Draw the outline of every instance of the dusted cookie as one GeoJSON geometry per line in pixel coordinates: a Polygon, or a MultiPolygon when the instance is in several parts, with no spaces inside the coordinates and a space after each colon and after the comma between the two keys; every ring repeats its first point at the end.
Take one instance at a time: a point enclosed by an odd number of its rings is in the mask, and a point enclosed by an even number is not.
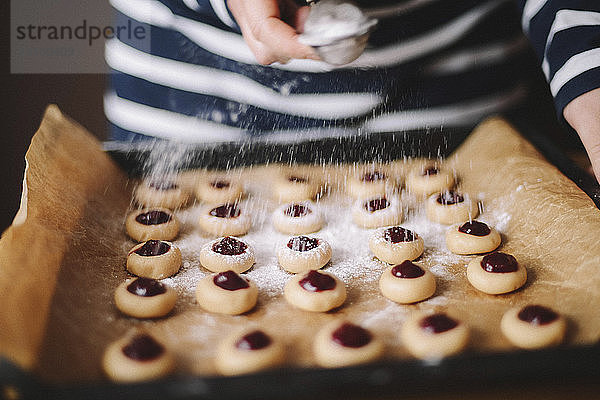
{"type": "Polygon", "coordinates": [[[426,165],[425,167],[412,170],[408,175],[406,179],[406,187],[409,192],[412,193],[418,197],[424,197],[436,193],[440,193],[451,189],[455,182],[453,174],[448,170],[432,165],[426,165]]]}
{"type": "Polygon", "coordinates": [[[320,366],[329,368],[355,365],[373,361],[381,357],[383,353],[383,344],[369,331],[357,325],[343,321],[336,321],[327,325],[318,332],[314,342],[314,350],[316,361],[320,366]]]}
{"type": "Polygon", "coordinates": [[[369,240],[369,247],[375,256],[382,261],[391,264],[399,264],[406,260],[413,260],[421,256],[424,250],[424,244],[423,239],[414,232],[399,226],[391,226],[393,227],[381,228],[374,231],[369,240]]]}
{"type": "Polygon", "coordinates": [[[233,315],[241,314],[250,310],[256,305],[258,294],[258,289],[254,283],[246,278],[239,275],[233,271],[227,271],[216,274],[207,276],[198,283],[196,290],[196,298],[199,305],[204,309],[209,312],[233,315]]]}
{"type": "Polygon", "coordinates": [[[379,286],[382,294],[387,298],[395,302],[402,304],[408,304],[418,302],[426,299],[430,297],[435,293],[436,285],[434,276],[426,269],[415,264],[408,260],[402,263],[384,271],[379,280],[379,286]]]}
{"type": "Polygon", "coordinates": [[[148,334],[141,333],[127,335],[109,345],[105,351],[103,358],[103,369],[107,376],[112,380],[118,382],[135,382],[146,381],[159,378],[167,375],[173,370],[175,365],[174,358],[164,346],[148,334]]]}
{"type": "Polygon", "coordinates": [[[229,235],[234,236],[244,235],[249,231],[252,221],[250,216],[244,207],[236,203],[227,203],[219,206],[205,206],[202,208],[199,220],[199,225],[201,229],[210,234],[218,236],[225,236],[229,235]]]}
{"type": "Polygon", "coordinates": [[[126,220],[126,230],[129,236],[136,241],[140,242],[152,239],[159,240],[172,240],[176,238],[179,233],[180,223],[170,210],[162,208],[149,209],[137,210],[129,214],[126,220]]]}
{"type": "Polygon", "coordinates": [[[385,196],[389,192],[395,190],[395,183],[385,172],[378,170],[374,170],[370,171],[364,171],[352,176],[348,182],[348,191],[351,196],[357,199],[362,199],[385,196]]]}
{"type": "Polygon", "coordinates": [[[300,274],[293,277],[287,282],[284,288],[284,296],[287,302],[296,307],[307,311],[318,312],[325,312],[338,307],[342,305],[346,298],[346,289],[344,283],[332,274],[327,272],[311,270],[306,274],[300,274]]]}
{"type": "Polygon", "coordinates": [[[261,330],[254,328],[247,328],[242,331],[229,336],[218,345],[216,359],[216,367],[219,372],[224,375],[235,375],[246,374],[272,368],[282,364],[285,358],[285,350],[283,344],[261,330]]]}
{"type": "Polygon", "coordinates": [[[461,224],[457,224],[449,228],[446,234],[446,244],[448,249],[453,253],[462,255],[471,254],[477,254],[490,252],[496,249],[501,244],[501,236],[495,229],[482,222],[472,220],[461,224]]]}
{"type": "Polygon", "coordinates": [[[408,351],[417,358],[425,359],[436,358],[441,358],[458,353],[466,347],[469,335],[469,331],[466,325],[459,321],[443,313],[437,313],[429,315],[418,314],[409,319],[401,328],[401,337],[408,351]]]}
{"type": "Polygon", "coordinates": [[[120,311],[127,315],[139,318],[154,318],[161,317],[169,313],[173,308],[176,302],[177,296],[176,292],[170,287],[160,282],[153,279],[143,278],[133,278],[121,283],[117,288],[114,295],[115,304],[120,311]]]}
{"type": "Polygon", "coordinates": [[[525,268],[517,262],[514,256],[499,252],[495,252],[485,256],[472,259],[467,266],[467,277],[472,286],[485,293],[492,294],[501,294],[511,292],[519,288],[524,285],[527,279],[527,273],[525,268]]]}
{"type": "Polygon", "coordinates": [[[312,233],[321,229],[323,225],[323,219],[321,214],[315,205],[312,202],[306,201],[304,202],[294,203],[281,206],[274,211],[273,216],[273,225],[280,233],[295,235],[312,233]]]}
{"type": "Polygon", "coordinates": [[[187,204],[189,200],[189,193],[173,181],[161,181],[150,179],[143,182],[136,188],[135,197],[137,203],[145,207],[163,207],[169,209],[177,209],[187,204]]]}
{"type": "Polygon", "coordinates": [[[273,185],[274,198],[280,202],[284,203],[309,200],[314,200],[319,191],[319,184],[312,178],[302,175],[296,175],[292,174],[287,174],[276,179],[273,185]]]}
{"type": "Polygon", "coordinates": [[[196,197],[202,201],[211,204],[218,204],[235,203],[243,197],[243,189],[241,184],[235,180],[224,177],[213,177],[215,178],[202,180],[196,188],[196,197]]]}
{"type": "Polygon", "coordinates": [[[303,236],[292,237],[286,244],[279,247],[277,251],[277,258],[282,268],[291,273],[299,273],[322,268],[330,261],[332,252],[331,247],[325,240],[303,236]]]}
{"type": "Polygon", "coordinates": [[[508,310],[504,315],[501,322],[501,329],[505,337],[513,344],[518,347],[528,349],[536,349],[556,345],[562,342],[565,334],[566,326],[565,318],[551,309],[540,305],[530,305],[520,308],[519,307],[508,310]]]}
{"type": "Polygon", "coordinates": [[[427,201],[426,208],[427,218],[432,221],[444,224],[452,224],[466,221],[477,217],[479,212],[477,202],[470,199],[469,195],[451,191],[436,194],[429,197],[427,201]]]}
{"type": "Polygon", "coordinates": [[[142,277],[156,279],[162,279],[173,275],[177,273],[182,263],[182,258],[180,250],[170,242],[155,240],[151,240],[134,246],[130,251],[127,260],[127,270],[133,274],[142,277]]]}
{"type": "Polygon", "coordinates": [[[399,224],[402,220],[403,213],[398,198],[394,197],[389,198],[383,197],[368,198],[370,199],[357,200],[354,205],[352,211],[352,217],[355,224],[363,228],[374,228],[399,224]]]}
{"type": "Polygon", "coordinates": [[[228,236],[226,237],[217,239],[210,242],[203,246],[199,255],[199,260],[203,267],[213,272],[221,272],[231,270],[237,273],[245,272],[252,267],[255,262],[254,250],[246,242],[234,237],[228,236]]]}

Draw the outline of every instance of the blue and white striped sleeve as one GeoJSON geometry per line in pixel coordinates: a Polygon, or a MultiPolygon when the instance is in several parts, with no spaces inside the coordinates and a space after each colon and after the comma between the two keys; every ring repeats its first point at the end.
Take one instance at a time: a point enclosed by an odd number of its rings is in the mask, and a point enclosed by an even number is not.
{"type": "Polygon", "coordinates": [[[190,10],[197,12],[201,12],[204,10],[211,10],[218,19],[222,23],[231,29],[239,33],[240,30],[231,13],[227,5],[227,0],[181,0],[190,10]]]}
{"type": "Polygon", "coordinates": [[[520,0],[520,5],[522,9],[522,25],[524,32],[528,35],[541,62],[542,68],[550,87],[558,114],[562,116],[564,107],[575,98],[587,92],[600,87],[600,0],[520,0]]]}

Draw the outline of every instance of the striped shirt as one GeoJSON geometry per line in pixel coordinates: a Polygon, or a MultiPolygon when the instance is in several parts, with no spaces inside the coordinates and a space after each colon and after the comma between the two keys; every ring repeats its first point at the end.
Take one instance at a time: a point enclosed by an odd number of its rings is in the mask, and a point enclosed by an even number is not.
{"type": "Polygon", "coordinates": [[[363,0],[357,2],[367,14],[380,20],[363,55],[349,65],[336,67],[315,60],[292,60],[289,64],[259,65],[247,46],[224,0],[111,0],[119,25],[141,26],[150,36],[141,41],[124,34],[107,42],[105,56],[111,71],[111,85],[105,96],[105,111],[115,141],[132,141],[154,137],[184,142],[209,143],[261,139],[295,141],[333,136],[393,132],[436,127],[471,127],[489,114],[503,111],[522,103],[540,66],[548,81],[558,113],[575,97],[600,86],[600,0],[590,0],[363,0]]]}

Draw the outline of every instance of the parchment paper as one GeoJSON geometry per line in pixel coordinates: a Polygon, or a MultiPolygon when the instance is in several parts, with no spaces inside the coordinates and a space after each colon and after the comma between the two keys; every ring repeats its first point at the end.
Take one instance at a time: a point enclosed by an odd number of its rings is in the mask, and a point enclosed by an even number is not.
{"type": "MultiPolygon", "coordinates": [[[[26,210],[0,241],[0,287],[5,298],[1,312],[0,353],[51,382],[104,380],[99,363],[105,345],[135,327],[149,330],[177,355],[180,374],[214,375],[213,361],[215,344],[226,334],[246,324],[257,324],[288,343],[288,364],[307,367],[314,366],[311,347],[314,333],[331,319],[343,317],[365,325],[386,342],[388,358],[409,358],[398,337],[398,329],[409,314],[420,309],[445,310],[464,320],[474,330],[469,352],[510,351],[514,349],[498,332],[502,313],[512,306],[531,303],[548,305],[565,314],[570,322],[566,346],[596,342],[600,336],[600,291],[600,212],[588,197],[537,153],[534,148],[503,120],[493,118],[479,126],[449,160],[460,179],[460,187],[481,199],[484,208],[481,219],[496,226],[503,234],[502,250],[512,253],[527,267],[529,276],[526,286],[515,293],[495,297],[478,292],[466,282],[465,267],[471,257],[450,255],[443,243],[444,226],[424,220],[422,203],[403,195],[407,216],[404,225],[424,236],[426,251],[420,261],[435,273],[439,288],[430,300],[411,306],[398,305],[380,296],[376,282],[386,266],[371,257],[367,247],[369,232],[352,226],[347,208],[352,204],[339,190],[355,166],[318,166],[304,169],[329,181],[329,193],[321,202],[328,224],[319,234],[330,241],[335,255],[327,269],[341,277],[348,286],[348,300],[339,310],[318,315],[289,307],[278,290],[289,276],[276,267],[272,248],[286,236],[273,232],[269,217],[276,204],[268,198],[269,180],[280,171],[275,165],[232,172],[245,178],[250,195],[249,203],[257,212],[256,224],[246,238],[257,246],[257,265],[247,275],[261,287],[258,306],[248,314],[234,317],[214,315],[201,310],[194,299],[195,282],[207,273],[198,264],[196,255],[200,245],[212,239],[200,233],[196,225],[197,206],[178,213],[184,226],[177,244],[181,246],[185,264],[176,276],[165,281],[177,289],[180,297],[174,311],[167,317],[147,322],[123,316],[115,308],[112,299],[114,288],[128,276],[125,270],[125,256],[134,243],[124,234],[124,219],[131,206],[132,185],[83,129],[61,115],[56,107],[50,107],[28,153],[26,210]]],[[[382,167],[400,177],[419,160],[397,162],[382,167]]],[[[208,171],[183,174],[184,181],[191,185],[208,171]]]]}

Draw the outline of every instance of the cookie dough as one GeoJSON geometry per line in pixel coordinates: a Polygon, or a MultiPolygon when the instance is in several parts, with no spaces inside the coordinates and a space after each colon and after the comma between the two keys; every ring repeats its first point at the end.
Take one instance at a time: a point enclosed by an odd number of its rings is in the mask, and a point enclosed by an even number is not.
{"type": "Polygon", "coordinates": [[[430,297],[435,293],[436,287],[435,279],[432,273],[425,268],[415,264],[408,260],[384,271],[379,280],[379,285],[381,293],[387,298],[397,303],[404,304],[408,304],[418,302],[426,299],[430,297]]]}
{"type": "Polygon", "coordinates": [[[325,312],[341,306],[344,302],[346,298],[346,291],[345,284],[333,274],[323,271],[318,271],[312,270],[305,274],[299,274],[291,278],[286,284],[284,288],[284,297],[288,303],[296,307],[307,311],[318,312],[325,312]]]}
{"type": "Polygon", "coordinates": [[[511,292],[523,286],[527,279],[527,272],[524,266],[517,262],[514,256],[505,253],[495,252],[485,256],[472,259],[467,266],[467,277],[472,286],[485,293],[492,294],[501,294],[511,292]]]}
{"type": "Polygon", "coordinates": [[[367,363],[376,360],[382,356],[384,347],[381,341],[366,329],[346,321],[335,321],[323,327],[317,334],[314,343],[314,352],[317,364],[323,367],[330,368],[347,366],[367,363]]]}
{"type": "Polygon", "coordinates": [[[253,266],[255,262],[255,256],[252,247],[247,243],[238,238],[231,236],[227,236],[212,241],[203,246],[199,255],[199,260],[203,267],[212,272],[223,272],[229,270],[239,273],[245,272],[253,266]]]}
{"type": "Polygon", "coordinates": [[[322,268],[330,261],[332,253],[331,247],[328,242],[322,239],[303,236],[297,236],[292,238],[286,243],[281,245],[277,250],[277,256],[279,263],[284,270],[293,273],[299,273],[322,268]]]}
{"type": "Polygon", "coordinates": [[[434,193],[440,193],[449,190],[454,186],[455,180],[452,172],[444,168],[431,164],[429,164],[422,167],[414,169],[406,176],[406,187],[409,193],[413,193],[416,197],[423,197],[428,196],[434,193]]]}
{"type": "Polygon", "coordinates": [[[311,201],[300,202],[283,205],[277,208],[273,214],[273,226],[280,232],[285,234],[296,235],[312,233],[321,229],[323,225],[323,219],[321,214],[317,207],[311,201]]]}
{"type": "Polygon", "coordinates": [[[255,283],[245,278],[230,270],[210,275],[202,279],[198,284],[196,290],[196,299],[199,305],[207,311],[215,313],[234,315],[242,314],[250,310],[256,305],[258,294],[258,289],[255,283]]]}
{"type": "Polygon", "coordinates": [[[401,337],[406,348],[413,356],[422,359],[436,359],[441,358],[455,354],[463,350],[467,346],[469,335],[469,329],[464,323],[444,313],[438,313],[427,315],[418,313],[405,322],[401,329],[401,337]]]}
{"type": "Polygon", "coordinates": [[[133,247],[130,251],[127,258],[127,270],[133,274],[142,277],[156,279],[162,279],[176,274],[181,266],[182,262],[182,256],[180,250],[170,242],[158,240],[150,240],[133,247]]]}
{"type": "Polygon", "coordinates": [[[313,178],[300,174],[288,173],[276,179],[273,185],[274,198],[282,203],[286,203],[300,201],[311,200],[315,199],[319,191],[319,183],[313,178]]]}
{"type": "Polygon", "coordinates": [[[199,219],[199,225],[202,230],[210,234],[218,236],[240,236],[245,234],[251,229],[252,219],[244,205],[237,203],[226,203],[218,206],[210,205],[202,207],[199,219]]]}
{"type": "Polygon", "coordinates": [[[255,328],[247,328],[242,331],[235,333],[225,339],[218,345],[215,363],[219,373],[230,376],[251,373],[273,368],[283,363],[285,358],[285,348],[282,342],[262,330],[255,328]]]}
{"type": "Polygon", "coordinates": [[[114,296],[115,303],[118,309],[123,313],[130,316],[138,318],[157,318],[167,315],[173,308],[177,299],[177,295],[174,289],[154,279],[142,278],[129,279],[119,285],[115,291],[114,296]]]}
{"type": "Polygon", "coordinates": [[[459,193],[455,191],[446,191],[446,192],[435,194],[428,198],[426,206],[426,212],[428,220],[435,222],[448,225],[456,223],[463,222],[473,219],[479,215],[478,203],[467,194],[459,193]]]}
{"type": "Polygon", "coordinates": [[[352,211],[352,217],[355,224],[363,228],[374,228],[399,224],[402,220],[403,214],[399,199],[395,197],[373,197],[366,199],[358,200],[354,203],[352,211]]]}
{"type": "Polygon", "coordinates": [[[362,171],[350,177],[347,188],[350,195],[358,200],[376,197],[384,197],[388,193],[393,192],[396,188],[396,182],[390,177],[388,173],[381,170],[368,170],[366,171],[362,171]]]}
{"type": "Polygon", "coordinates": [[[102,363],[105,374],[113,381],[122,383],[146,381],[155,379],[166,376],[174,370],[175,364],[174,358],[165,346],[148,334],[140,332],[131,333],[112,343],[108,346],[104,353],[102,363]]]}
{"type": "Polygon", "coordinates": [[[528,305],[524,307],[518,307],[508,310],[504,315],[501,321],[501,330],[505,337],[513,344],[518,347],[526,349],[536,349],[560,344],[564,339],[566,328],[566,322],[564,317],[550,308],[539,305],[528,305]]]}
{"type": "Polygon", "coordinates": [[[128,235],[133,239],[140,242],[152,239],[161,240],[172,240],[176,238],[179,233],[180,225],[179,221],[171,211],[165,208],[153,208],[147,209],[137,210],[129,214],[126,220],[126,230],[128,235]]]}
{"type": "Polygon", "coordinates": [[[391,227],[381,228],[374,231],[369,240],[369,247],[373,254],[381,261],[391,264],[399,264],[406,260],[413,260],[421,256],[424,250],[424,241],[419,235],[412,231],[400,226],[393,226],[391,227]]]}
{"type": "Polygon", "coordinates": [[[496,249],[501,244],[501,236],[495,229],[480,221],[472,220],[460,224],[456,224],[449,228],[446,234],[446,243],[448,250],[458,255],[478,254],[490,252],[496,249]]]}
{"type": "Polygon", "coordinates": [[[185,206],[188,202],[190,198],[188,192],[174,181],[163,181],[148,179],[140,184],[135,191],[135,199],[137,203],[146,208],[153,207],[163,207],[169,209],[176,209],[185,206]]]}
{"type": "Polygon", "coordinates": [[[211,178],[200,181],[196,188],[196,196],[198,200],[211,204],[217,204],[236,203],[243,197],[244,193],[241,183],[234,179],[226,177],[220,177],[216,176],[211,178]]]}

